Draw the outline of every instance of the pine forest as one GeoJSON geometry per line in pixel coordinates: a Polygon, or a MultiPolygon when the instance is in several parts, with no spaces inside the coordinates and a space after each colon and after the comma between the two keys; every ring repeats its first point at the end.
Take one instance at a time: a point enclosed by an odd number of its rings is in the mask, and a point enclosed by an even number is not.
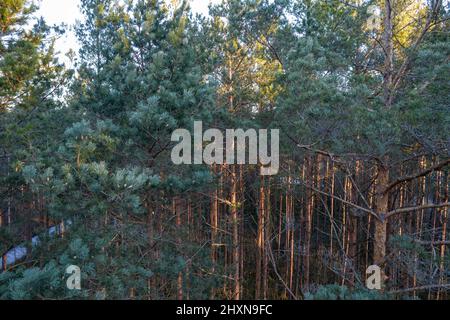
{"type": "Polygon", "coordinates": [[[49,24],[38,13],[40,1],[0,0],[0,300],[425,300],[450,300],[450,223],[449,219],[450,143],[450,6],[447,0],[220,0],[210,5],[207,15],[192,10],[200,0],[78,0],[81,17],[74,26],[49,24]],[[69,32],[75,33],[79,48],[61,58],[56,40],[69,32]],[[70,288],[69,275],[79,275],[70,288]]]}

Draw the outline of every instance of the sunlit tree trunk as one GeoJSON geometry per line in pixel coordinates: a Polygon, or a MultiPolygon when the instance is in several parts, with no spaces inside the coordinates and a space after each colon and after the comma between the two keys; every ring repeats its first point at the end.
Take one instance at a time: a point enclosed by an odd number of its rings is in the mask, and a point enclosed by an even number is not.
{"type": "MultiPolygon", "coordinates": [[[[442,244],[440,247],[440,276],[439,283],[441,286],[446,284],[445,267],[445,258],[446,246],[443,242],[447,240],[447,232],[448,214],[449,208],[443,208],[439,211],[441,211],[442,231],[441,238],[442,244]]],[[[449,200],[449,196],[448,187],[450,184],[450,179],[447,173],[447,177],[442,177],[443,173],[438,173],[439,181],[441,184],[443,179],[446,183],[444,185],[444,193],[443,200],[446,204],[449,200]]],[[[439,289],[437,293],[437,299],[439,300],[440,298],[445,299],[447,295],[446,291],[443,289],[439,289]]]]}
{"type": "MultiPolygon", "coordinates": [[[[375,219],[374,249],[373,260],[375,264],[380,264],[384,263],[386,252],[387,230],[387,221],[383,219],[381,220],[375,219]]],[[[388,212],[388,195],[385,191],[387,185],[389,180],[389,171],[384,166],[380,165],[378,168],[378,175],[376,183],[376,200],[375,204],[377,212],[382,215],[388,212]]]]}
{"type": "Polygon", "coordinates": [[[264,237],[265,213],[265,185],[264,187],[265,180],[264,176],[260,176],[259,199],[258,221],[257,228],[257,250],[256,273],[255,296],[256,299],[261,299],[262,270],[263,266],[264,247],[264,243],[265,235],[264,237]]]}
{"type": "Polygon", "coordinates": [[[239,219],[238,212],[239,214],[238,191],[238,177],[235,165],[231,165],[231,181],[232,185],[231,196],[231,209],[232,231],[232,258],[234,286],[233,287],[233,297],[235,300],[239,300],[241,295],[240,288],[240,253],[239,230],[239,219]]]}
{"type": "MultiPolygon", "coordinates": [[[[181,230],[181,212],[183,209],[181,204],[181,200],[179,198],[175,198],[173,201],[173,211],[175,215],[177,232],[176,242],[178,246],[181,246],[182,241],[180,236],[181,230]]],[[[177,282],[177,299],[179,300],[183,300],[183,274],[181,271],[178,273],[177,282]]]]}
{"type": "MultiPolygon", "coordinates": [[[[310,265],[311,247],[312,227],[312,223],[314,207],[314,195],[311,188],[307,188],[306,193],[306,202],[305,229],[305,265],[304,271],[305,275],[305,283],[304,287],[307,292],[309,290],[310,280],[310,265]]],[[[312,185],[314,187],[315,182],[314,175],[314,158],[311,156],[307,156],[306,160],[307,166],[306,165],[307,171],[306,170],[308,184],[312,185]]]]}
{"type": "Polygon", "coordinates": [[[267,247],[271,245],[270,241],[271,229],[271,190],[270,177],[268,180],[267,190],[266,205],[266,210],[264,210],[265,215],[264,234],[264,238],[263,271],[263,297],[265,300],[268,299],[269,291],[269,259],[267,251],[267,247]]]}
{"type": "MultiPolygon", "coordinates": [[[[377,173],[378,175],[376,184],[376,208],[378,213],[381,214],[381,220],[375,219],[374,254],[373,259],[375,264],[380,264],[384,262],[386,254],[387,226],[387,222],[382,216],[388,212],[388,205],[389,195],[386,191],[389,181],[389,171],[388,164],[389,160],[386,155],[377,165],[377,173]]],[[[384,10],[383,41],[384,57],[383,94],[384,106],[386,111],[391,108],[392,104],[393,56],[393,37],[392,14],[392,0],[384,0],[384,10]]]]}
{"type": "MultiPolygon", "coordinates": [[[[217,260],[217,247],[218,243],[217,242],[218,220],[218,198],[219,196],[218,191],[217,186],[212,194],[210,209],[210,213],[211,235],[211,263],[212,261],[211,274],[214,275],[215,273],[216,266],[217,260]]],[[[210,299],[215,299],[215,288],[211,288],[210,299]]],[[[212,166],[213,173],[216,173],[216,166],[212,166]]]]}

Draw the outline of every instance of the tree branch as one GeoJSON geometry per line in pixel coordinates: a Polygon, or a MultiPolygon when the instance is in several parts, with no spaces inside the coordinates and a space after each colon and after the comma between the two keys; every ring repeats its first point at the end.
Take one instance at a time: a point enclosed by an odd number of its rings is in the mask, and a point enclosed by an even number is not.
{"type": "Polygon", "coordinates": [[[449,207],[450,207],[450,203],[446,202],[448,203],[436,204],[427,204],[419,206],[411,207],[406,207],[398,209],[393,210],[389,212],[384,215],[384,219],[386,219],[393,215],[402,213],[406,213],[419,210],[434,208],[449,207]]]}
{"type": "MultiPolygon", "coordinates": [[[[422,31],[419,36],[415,42],[413,46],[413,52],[419,47],[421,43],[428,31],[432,26],[432,20],[439,12],[442,0],[437,0],[434,5],[422,31]]],[[[391,92],[395,92],[399,84],[405,75],[411,61],[411,56],[407,56],[393,80],[393,87],[391,92]]]]}
{"type": "Polygon", "coordinates": [[[444,240],[438,241],[427,241],[414,239],[413,242],[423,245],[450,245],[450,240],[448,241],[444,240]]]}
{"type": "Polygon", "coordinates": [[[442,284],[440,285],[436,284],[434,285],[428,285],[410,288],[403,289],[391,291],[388,293],[403,293],[415,291],[429,290],[432,289],[439,289],[443,288],[446,289],[450,289],[450,284],[442,284]]]}
{"type": "Polygon", "coordinates": [[[334,199],[353,207],[364,212],[368,213],[372,215],[379,220],[381,220],[377,213],[370,209],[365,208],[360,206],[356,204],[341,198],[328,193],[322,191],[314,187],[309,185],[302,181],[302,184],[306,187],[320,194],[330,197],[334,198],[334,199]]]}
{"type": "Polygon", "coordinates": [[[406,176],[400,178],[388,185],[384,191],[385,194],[395,187],[400,184],[406,182],[425,176],[434,171],[437,171],[450,164],[450,158],[444,161],[437,164],[433,166],[418,173],[412,175],[406,176]]]}

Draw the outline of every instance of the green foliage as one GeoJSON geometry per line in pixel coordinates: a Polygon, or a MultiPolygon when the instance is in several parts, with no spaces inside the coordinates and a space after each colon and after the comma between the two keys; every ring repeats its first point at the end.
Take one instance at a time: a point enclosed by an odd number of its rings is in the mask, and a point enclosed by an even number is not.
{"type": "Polygon", "coordinates": [[[342,286],[335,284],[331,285],[327,285],[321,286],[316,291],[305,294],[305,300],[386,300],[390,298],[389,294],[384,294],[379,291],[375,290],[369,290],[365,288],[359,288],[351,289],[345,286],[342,286]]]}

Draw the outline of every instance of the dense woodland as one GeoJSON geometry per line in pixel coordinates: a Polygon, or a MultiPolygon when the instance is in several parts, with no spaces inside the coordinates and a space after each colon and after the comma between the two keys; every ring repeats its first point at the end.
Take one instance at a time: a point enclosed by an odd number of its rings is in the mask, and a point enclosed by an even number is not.
{"type": "Polygon", "coordinates": [[[450,50],[448,2],[439,0],[227,0],[210,8],[208,16],[193,15],[187,2],[151,0],[80,0],[83,19],[75,28],[81,49],[72,55],[73,67],[66,67],[56,58],[55,39],[67,31],[65,26],[49,26],[36,16],[36,5],[26,0],[0,0],[0,256],[0,299],[425,299],[442,300],[450,298],[449,174],[450,154],[450,50]],[[261,176],[258,165],[227,164],[205,165],[174,165],[171,160],[171,133],[178,128],[192,129],[195,120],[209,128],[280,129],[280,172],[274,176],[261,176]],[[366,267],[376,264],[383,269],[382,290],[366,289],[366,267]],[[68,265],[78,265],[82,272],[82,290],[67,290],[65,270],[68,265]]]}

